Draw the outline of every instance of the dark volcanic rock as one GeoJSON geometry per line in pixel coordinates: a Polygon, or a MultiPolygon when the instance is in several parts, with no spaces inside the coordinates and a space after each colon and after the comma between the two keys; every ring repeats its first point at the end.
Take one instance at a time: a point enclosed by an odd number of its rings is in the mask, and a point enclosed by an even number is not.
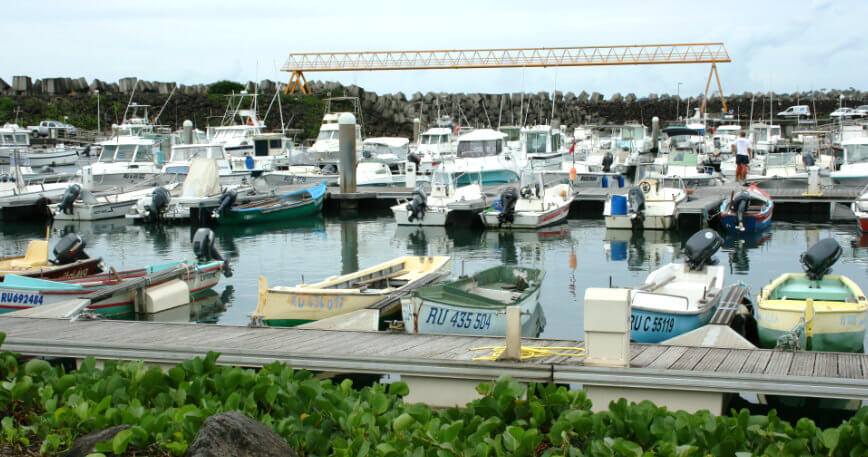
{"type": "Polygon", "coordinates": [[[271,429],[239,412],[228,412],[209,417],[204,423],[188,450],[188,457],[294,457],[298,454],[291,449],[284,439],[275,433],[271,429]]]}
{"type": "Polygon", "coordinates": [[[128,425],[119,425],[82,436],[75,440],[69,451],[65,455],[65,457],[84,457],[94,452],[94,447],[97,443],[113,439],[116,434],[128,428],[128,425]]]}

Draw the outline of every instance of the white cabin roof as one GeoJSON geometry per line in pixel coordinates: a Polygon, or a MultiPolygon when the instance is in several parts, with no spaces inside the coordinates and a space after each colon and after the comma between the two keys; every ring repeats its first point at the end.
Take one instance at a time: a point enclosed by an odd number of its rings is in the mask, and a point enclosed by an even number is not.
{"type": "Polygon", "coordinates": [[[736,133],[741,131],[741,127],[737,125],[720,125],[716,130],[716,131],[721,133],[732,132],[736,133]]]}
{"type": "Polygon", "coordinates": [[[125,135],[121,136],[117,136],[107,140],[95,143],[102,146],[109,145],[151,145],[156,144],[155,140],[148,138],[136,136],[128,136],[125,135]]]}
{"type": "Polygon", "coordinates": [[[868,137],[854,137],[850,138],[844,139],[841,143],[842,146],[851,145],[861,145],[868,144],[868,137]]]}
{"type": "Polygon", "coordinates": [[[362,144],[373,144],[384,145],[390,147],[401,147],[405,146],[409,143],[409,139],[402,137],[378,137],[374,138],[369,138],[364,140],[362,144]]]}
{"type": "Polygon", "coordinates": [[[501,132],[490,129],[477,129],[470,132],[461,135],[458,139],[459,142],[464,141],[477,141],[496,140],[500,140],[504,139],[507,135],[501,132]]]}
{"type": "Polygon", "coordinates": [[[438,127],[434,128],[430,128],[421,134],[424,135],[434,135],[451,134],[452,130],[448,128],[438,127]]]}

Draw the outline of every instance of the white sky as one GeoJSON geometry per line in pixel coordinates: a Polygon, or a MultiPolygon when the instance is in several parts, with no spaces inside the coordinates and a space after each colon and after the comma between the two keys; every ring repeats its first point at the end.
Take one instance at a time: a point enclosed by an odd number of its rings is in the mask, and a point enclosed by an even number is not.
{"type": "MultiPolygon", "coordinates": [[[[719,66],[726,93],[774,90],[778,92],[830,88],[868,90],[868,0],[702,1],[513,1],[479,2],[443,0],[367,1],[242,1],[204,0],[90,1],[76,0],[38,1],[0,0],[4,13],[0,36],[5,47],[0,62],[0,77],[10,83],[12,75],[25,74],[36,78],[65,76],[114,81],[127,75],[149,80],[208,83],[224,78],[238,81],[288,78],[278,70],[289,51],[434,49],[600,45],[721,41],[726,44],[734,63],[719,66]]],[[[416,91],[485,92],[551,91],[557,82],[558,91],[649,94],[676,93],[677,82],[682,82],[681,95],[701,93],[708,71],[707,65],[617,67],[397,72],[310,73],[308,79],[335,80],[381,93],[402,91],[409,95],[416,91]]]]}

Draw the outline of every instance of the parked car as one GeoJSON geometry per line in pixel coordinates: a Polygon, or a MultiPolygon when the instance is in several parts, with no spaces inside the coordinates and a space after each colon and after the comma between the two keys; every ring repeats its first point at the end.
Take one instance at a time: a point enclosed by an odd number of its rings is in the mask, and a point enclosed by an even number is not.
{"type": "Polygon", "coordinates": [[[843,107],[836,110],[830,114],[830,117],[837,118],[842,118],[865,117],[867,113],[848,107],[843,107]]]}
{"type": "Polygon", "coordinates": [[[864,116],[868,116],[868,105],[860,105],[855,108],[856,111],[862,112],[864,116]]]}
{"type": "Polygon", "coordinates": [[[36,126],[28,126],[29,131],[30,130],[33,137],[47,137],[51,135],[51,130],[62,131],[68,136],[74,136],[78,133],[76,127],[59,121],[51,120],[45,120],[36,126]]]}
{"type": "Polygon", "coordinates": [[[790,106],[785,110],[777,113],[777,116],[782,117],[798,117],[798,118],[811,116],[810,109],[808,105],[797,105],[795,106],[790,106]]]}

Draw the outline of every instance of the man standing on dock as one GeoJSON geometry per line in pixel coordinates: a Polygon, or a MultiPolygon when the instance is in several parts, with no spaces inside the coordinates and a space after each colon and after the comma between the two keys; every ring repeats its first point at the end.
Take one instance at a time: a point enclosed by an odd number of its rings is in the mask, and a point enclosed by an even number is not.
{"type": "Polygon", "coordinates": [[[732,146],[732,149],[735,154],[736,164],[736,180],[742,184],[746,179],[749,168],[749,165],[752,153],[752,149],[750,141],[747,139],[744,131],[739,131],[739,137],[732,146]]]}

